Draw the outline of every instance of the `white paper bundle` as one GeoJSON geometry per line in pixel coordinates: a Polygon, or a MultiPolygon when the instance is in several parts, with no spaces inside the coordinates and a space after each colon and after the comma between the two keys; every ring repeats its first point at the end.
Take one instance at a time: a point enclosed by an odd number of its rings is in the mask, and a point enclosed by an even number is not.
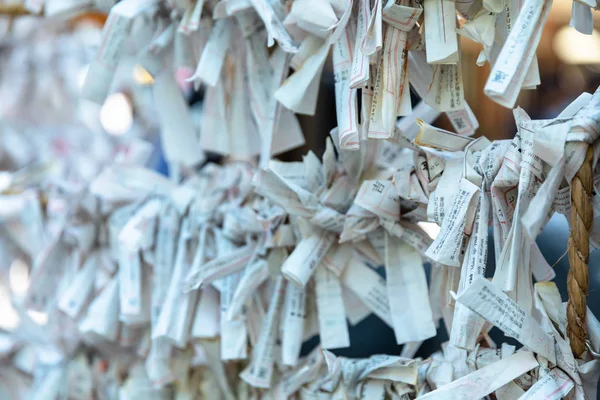
{"type": "MultiPolygon", "coordinates": [[[[495,101],[512,108],[520,90],[539,85],[535,50],[551,3],[529,0],[520,7],[502,2],[400,1],[207,1],[158,3],[150,0],[124,0],[110,8],[99,48],[84,82],[82,96],[103,104],[130,58],[152,78],[150,126],[156,126],[171,173],[167,178],[147,166],[152,144],[130,132],[120,141],[83,125],[84,116],[47,113],[35,121],[48,131],[53,117],[69,127],[49,136],[21,134],[18,122],[27,119],[27,76],[0,85],[0,98],[13,91],[17,99],[2,106],[0,222],[0,250],[11,265],[9,284],[0,284],[0,303],[13,313],[15,325],[0,334],[1,398],[69,399],[217,399],[469,399],[473,398],[524,399],[595,398],[600,370],[600,325],[592,313],[587,313],[589,349],[574,358],[566,331],[566,311],[553,280],[554,274],[534,240],[553,213],[570,211],[569,182],[583,161],[587,143],[597,143],[599,93],[582,95],[552,120],[533,120],[519,107],[514,112],[517,129],[514,139],[491,142],[483,136],[473,138],[478,122],[464,99],[459,34],[484,45],[479,61],[494,64],[485,92],[495,101]],[[310,150],[300,162],[281,162],[271,157],[305,143],[295,113],[315,114],[322,73],[332,53],[338,127],[332,131],[321,159],[310,150]],[[354,345],[348,326],[357,324],[373,313],[392,329],[403,354],[349,359],[329,351],[354,345]],[[200,116],[192,113],[180,88],[187,80],[206,92],[200,116]],[[450,339],[428,358],[415,357],[422,343],[435,336],[442,321],[450,339]],[[488,226],[492,226],[497,269],[488,280],[488,226]],[[493,342],[488,333],[494,326],[521,346],[493,342]],[[456,133],[432,126],[438,114],[447,113],[456,133]],[[308,353],[300,351],[304,342],[318,334],[320,343],[308,353]],[[224,156],[222,163],[205,163],[207,150],[224,156]],[[423,223],[438,225],[439,233],[431,238],[423,223]],[[411,86],[423,101],[411,108],[411,86]],[[468,20],[457,30],[456,11],[468,20]]],[[[16,48],[5,68],[13,68],[24,60],[55,60],[56,53],[16,48]]],[[[573,16],[578,27],[585,30],[586,16],[577,5],[573,16]]],[[[62,88],[65,99],[74,100],[75,91],[62,88]]],[[[44,104],[43,89],[32,98],[44,104]]],[[[600,243],[594,224],[591,243],[600,243]]],[[[27,8],[35,13],[41,6],[28,2],[27,8]]]]}

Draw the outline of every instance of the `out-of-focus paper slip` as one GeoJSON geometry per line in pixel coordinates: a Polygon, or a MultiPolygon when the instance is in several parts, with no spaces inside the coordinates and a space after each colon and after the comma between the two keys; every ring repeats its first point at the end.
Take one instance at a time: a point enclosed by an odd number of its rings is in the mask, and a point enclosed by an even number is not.
{"type": "Polygon", "coordinates": [[[220,354],[221,360],[229,360],[246,359],[248,352],[248,346],[247,346],[249,326],[250,325],[246,319],[246,314],[243,312],[239,314],[232,320],[227,320],[227,311],[239,279],[239,273],[233,273],[215,282],[220,288],[220,308],[221,312],[220,321],[220,345],[221,349],[220,354]]]}
{"type": "Polygon", "coordinates": [[[208,286],[202,289],[200,299],[197,306],[193,323],[191,330],[191,338],[215,338],[219,335],[220,323],[219,319],[220,317],[220,303],[218,291],[213,286],[208,286]]]}
{"type": "Polygon", "coordinates": [[[275,393],[275,398],[287,398],[295,392],[305,383],[314,380],[323,364],[323,352],[318,345],[311,353],[304,358],[298,368],[283,375],[281,379],[275,385],[274,391],[275,393]]]}
{"type": "Polygon", "coordinates": [[[194,75],[187,80],[200,80],[206,84],[215,87],[218,83],[230,43],[233,36],[233,23],[228,19],[221,19],[216,21],[209,38],[203,50],[194,75]]]}
{"type": "Polygon", "coordinates": [[[355,258],[352,258],[341,279],[344,285],[360,298],[360,300],[376,314],[380,318],[390,326],[393,327],[387,295],[387,287],[384,279],[373,270],[355,258]]]}
{"type": "Polygon", "coordinates": [[[268,265],[266,261],[261,259],[255,261],[250,263],[246,266],[232,298],[228,312],[228,319],[233,319],[235,315],[239,312],[251,296],[268,277],[268,265]]]}
{"type": "Polygon", "coordinates": [[[285,28],[282,22],[277,14],[273,4],[271,2],[264,0],[250,0],[250,1],[263,21],[267,30],[269,36],[268,45],[271,46],[274,44],[273,39],[277,40],[277,41],[283,50],[289,53],[296,53],[298,50],[298,46],[294,41],[285,28]]]}
{"type": "Polygon", "coordinates": [[[205,157],[199,143],[188,106],[170,70],[159,75],[156,79],[153,89],[154,98],[156,106],[156,112],[161,130],[161,143],[164,150],[167,161],[174,163],[180,164],[186,167],[190,167],[203,162],[205,157]]]}
{"type": "Polygon", "coordinates": [[[112,8],[102,33],[103,37],[96,58],[91,64],[81,91],[83,97],[102,105],[108,94],[119,62],[123,52],[125,42],[134,18],[144,12],[152,10],[157,4],[158,0],[125,0],[117,4],[112,8]]]}
{"type": "Polygon", "coordinates": [[[546,358],[556,365],[556,356],[554,342],[554,338],[547,333],[543,329],[529,314],[524,311],[498,287],[494,285],[479,275],[472,283],[456,300],[475,312],[499,328],[508,336],[514,338],[536,353],[546,358]]]}
{"type": "Polygon", "coordinates": [[[260,388],[270,388],[274,366],[275,350],[275,344],[277,337],[277,331],[280,314],[280,308],[284,290],[284,281],[282,276],[279,276],[274,287],[265,321],[263,324],[258,341],[252,353],[252,362],[240,373],[240,378],[252,386],[260,388]]]}
{"type": "Polygon", "coordinates": [[[157,198],[147,202],[135,212],[135,213],[123,227],[118,235],[118,239],[120,246],[131,252],[152,247],[154,239],[150,233],[154,234],[155,228],[156,218],[161,207],[161,203],[157,198]]]}
{"type": "Polygon", "coordinates": [[[83,307],[89,295],[93,291],[94,279],[97,268],[99,265],[99,252],[94,251],[87,258],[82,268],[76,274],[70,286],[66,288],[66,289],[59,298],[58,308],[73,319],[77,316],[83,307]]]}
{"type": "MultiPolygon", "coordinates": [[[[571,16],[570,27],[574,28],[581,33],[588,35],[592,35],[593,31],[593,16],[589,5],[574,1],[572,5],[572,12],[571,16]]],[[[595,3],[592,7],[596,7],[595,3]]]]}
{"type": "Polygon", "coordinates": [[[417,250],[393,236],[386,234],[385,260],[387,289],[396,340],[398,344],[420,341],[435,336],[436,330],[429,300],[426,277],[421,256],[417,250]]]}
{"type": "Polygon", "coordinates": [[[241,13],[248,10],[252,7],[252,3],[248,0],[223,0],[218,2],[215,6],[213,10],[213,18],[217,19],[230,17],[236,14],[241,13]]]}
{"type": "Polygon", "coordinates": [[[89,305],[88,311],[79,324],[79,328],[82,333],[93,333],[105,339],[112,341],[116,341],[119,331],[119,322],[118,318],[119,310],[119,277],[115,276],[89,305]]]}
{"type": "Polygon", "coordinates": [[[344,305],[346,312],[346,316],[351,326],[353,326],[357,324],[363,320],[371,314],[371,310],[360,300],[356,294],[345,287],[342,288],[343,295],[344,305]]]}
{"type": "Polygon", "coordinates": [[[517,400],[533,400],[537,399],[552,400],[557,400],[561,399],[569,393],[574,386],[573,381],[562,371],[558,368],[554,368],[548,373],[542,377],[517,400]]]}
{"type": "Polygon", "coordinates": [[[484,90],[489,97],[496,102],[508,108],[513,108],[522,86],[540,40],[542,30],[548,17],[553,0],[526,0],[512,29],[492,69],[484,90]]]}
{"type": "Polygon", "coordinates": [[[281,355],[283,365],[295,366],[298,363],[302,341],[304,322],[306,315],[306,290],[288,281],[286,285],[285,295],[282,318],[283,330],[281,337],[282,344],[281,355]]]}
{"type": "MultiPolygon", "coordinates": [[[[172,276],[162,309],[155,325],[152,330],[152,339],[164,338],[170,341],[175,345],[181,348],[185,348],[187,342],[192,314],[197,302],[197,290],[188,294],[184,294],[181,289],[185,275],[189,271],[189,266],[185,259],[191,237],[191,231],[189,218],[185,218],[182,223],[181,231],[179,235],[176,254],[172,272],[172,276]]],[[[203,252],[202,248],[198,251],[203,252]]]]}
{"type": "Polygon", "coordinates": [[[340,277],[345,269],[350,259],[354,254],[354,250],[353,246],[347,243],[341,244],[334,243],[328,251],[324,257],[322,261],[323,265],[332,272],[335,276],[340,277]]]}
{"type": "Polygon", "coordinates": [[[325,233],[318,233],[306,238],[302,239],[281,267],[281,271],[284,277],[298,286],[303,287],[307,284],[310,278],[321,261],[335,240],[333,235],[325,233]]]}
{"type": "Polygon", "coordinates": [[[350,346],[350,341],[347,326],[342,293],[342,287],[339,278],[323,265],[316,270],[316,287],[317,305],[319,321],[321,346],[326,349],[344,348],[350,346]]]}
{"type": "Polygon", "coordinates": [[[308,36],[303,42],[300,49],[309,48],[310,54],[303,64],[289,77],[282,84],[274,93],[275,99],[288,109],[296,113],[310,115],[314,115],[316,110],[317,100],[321,74],[330,49],[330,43],[313,36],[308,36]]]}
{"type": "Polygon", "coordinates": [[[187,292],[197,289],[204,283],[209,283],[217,279],[232,273],[241,269],[249,262],[255,250],[255,242],[231,251],[204,264],[194,263],[190,269],[185,279],[184,291],[187,292]]]}
{"type": "Polygon", "coordinates": [[[383,53],[379,59],[369,120],[368,138],[388,139],[394,136],[395,125],[398,115],[409,115],[411,112],[409,92],[406,91],[408,82],[406,78],[406,73],[408,45],[408,33],[388,26],[386,30],[383,53]]]}
{"type": "Polygon", "coordinates": [[[426,43],[427,63],[432,64],[456,64],[459,60],[457,34],[455,29],[457,20],[455,2],[447,0],[424,0],[425,22],[425,37],[426,43]]]}
{"type": "Polygon", "coordinates": [[[121,318],[126,315],[129,316],[136,316],[141,313],[142,301],[141,265],[138,253],[129,251],[123,248],[119,249],[119,277],[120,299],[120,308],[121,318]]]}
{"type": "Polygon", "coordinates": [[[538,366],[539,365],[532,352],[520,351],[509,357],[498,361],[441,387],[436,390],[419,397],[419,400],[463,400],[479,399],[483,398],[514,379],[538,366]]]}

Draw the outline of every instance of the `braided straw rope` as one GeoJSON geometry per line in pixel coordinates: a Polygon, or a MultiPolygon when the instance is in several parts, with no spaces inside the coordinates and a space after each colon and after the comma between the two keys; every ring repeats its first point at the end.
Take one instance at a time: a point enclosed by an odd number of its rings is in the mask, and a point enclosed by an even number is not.
{"type": "Polygon", "coordinates": [[[23,5],[17,4],[8,4],[0,3],[0,15],[5,16],[15,17],[25,15],[31,15],[31,14],[23,5]]]}
{"type": "Polygon", "coordinates": [[[586,349],[586,298],[588,287],[589,232],[591,228],[593,217],[593,210],[591,197],[593,185],[593,151],[591,145],[587,150],[585,160],[571,182],[571,228],[568,246],[568,252],[570,264],[570,268],[567,279],[568,296],[567,315],[567,333],[573,353],[578,358],[586,349]]]}

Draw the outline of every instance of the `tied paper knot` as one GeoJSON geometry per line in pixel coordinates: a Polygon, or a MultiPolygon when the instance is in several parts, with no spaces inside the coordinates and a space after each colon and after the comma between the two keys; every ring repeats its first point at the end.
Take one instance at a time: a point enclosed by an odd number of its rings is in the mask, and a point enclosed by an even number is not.
{"type": "Polygon", "coordinates": [[[571,182],[571,198],[572,202],[571,215],[572,228],[570,232],[568,247],[570,266],[567,282],[568,294],[567,317],[568,321],[567,332],[573,353],[578,357],[585,351],[586,329],[585,325],[586,313],[586,298],[588,286],[589,232],[591,228],[593,219],[593,210],[591,196],[593,188],[593,151],[591,145],[587,151],[585,160],[571,182]]]}

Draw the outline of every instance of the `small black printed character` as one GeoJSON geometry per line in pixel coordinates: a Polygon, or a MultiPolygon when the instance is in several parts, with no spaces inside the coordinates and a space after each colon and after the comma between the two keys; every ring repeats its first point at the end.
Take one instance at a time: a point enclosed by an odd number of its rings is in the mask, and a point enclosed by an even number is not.
{"type": "Polygon", "coordinates": [[[375,182],[373,186],[373,191],[375,191],[379,193],[382,193],[384,189],[384,185],[383,184],[379,182],[375,182]]]}

